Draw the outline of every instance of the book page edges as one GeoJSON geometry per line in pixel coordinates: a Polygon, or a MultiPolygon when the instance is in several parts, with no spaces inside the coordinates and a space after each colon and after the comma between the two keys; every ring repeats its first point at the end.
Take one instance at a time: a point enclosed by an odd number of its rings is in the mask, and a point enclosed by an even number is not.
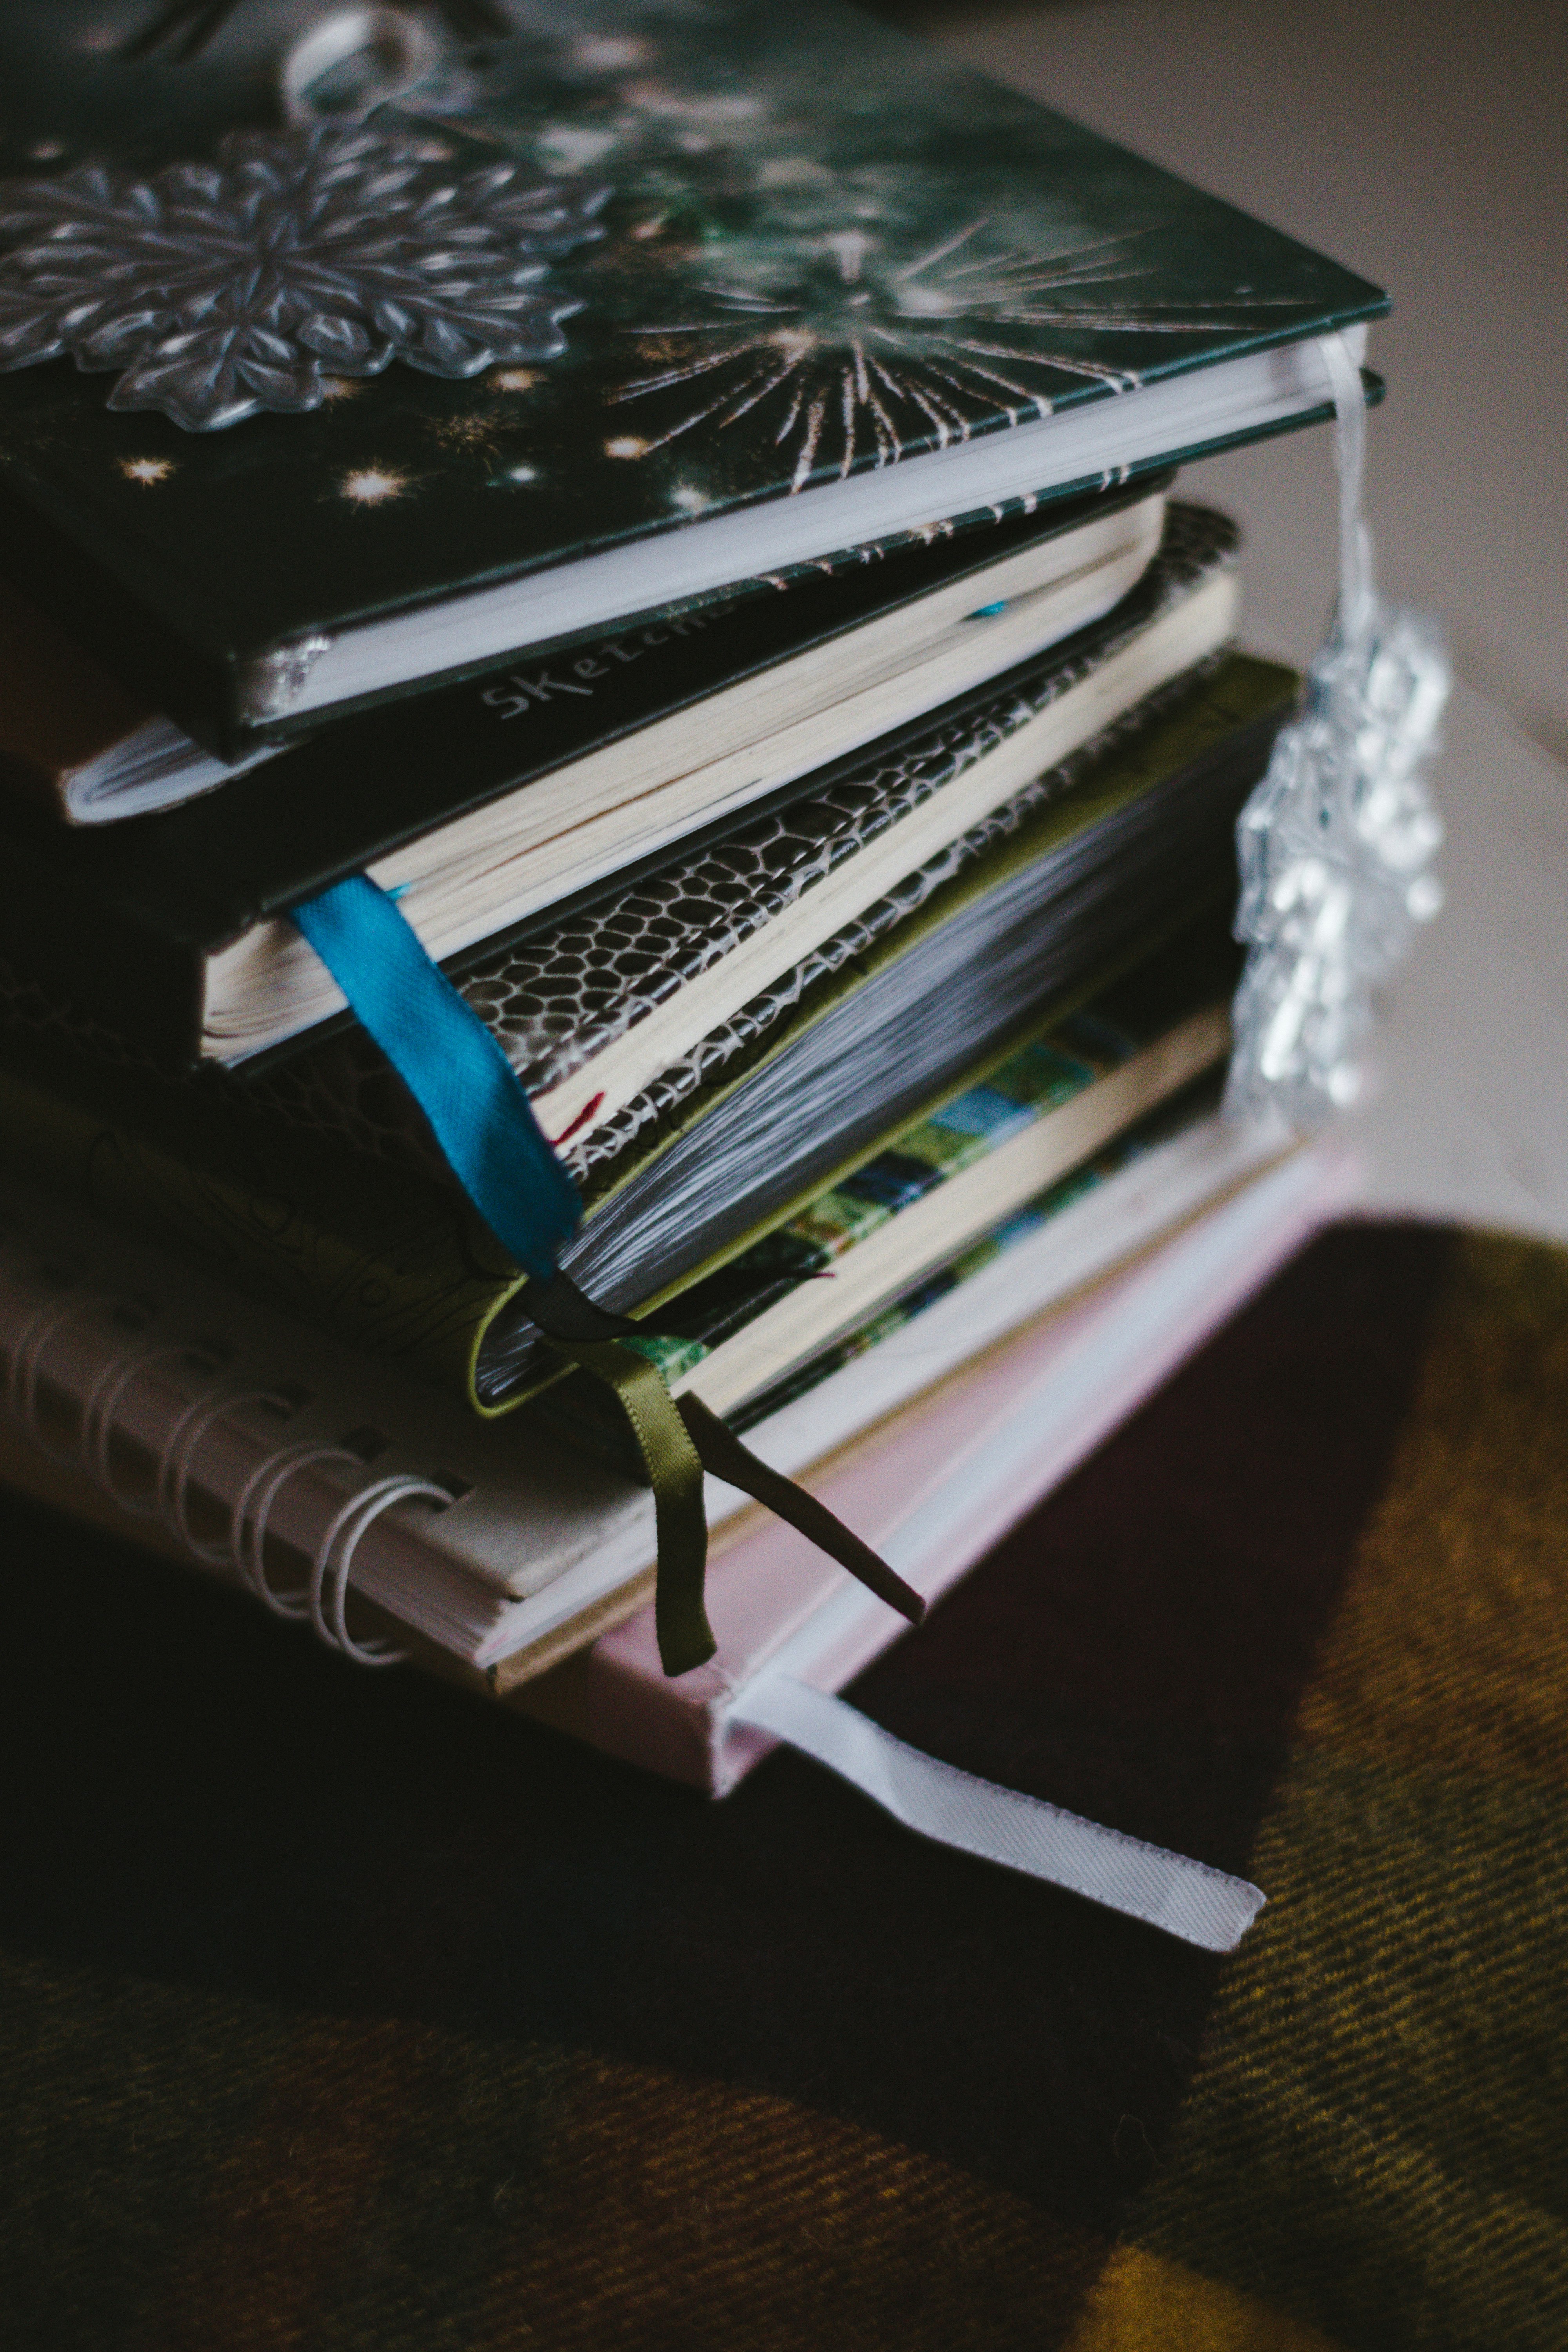
{"type": "MultiPolygon", "coordinates": [[[[920,682],[927,663],[895,660],[836,700],[812,699],[807,667],[867,635],[889,635],[895,623],[983,592],[989,574],[980,572],[895,608],[716,690],[720,749],[695,758],[701,704],[687,704],[508,789],[367,864],[380,887],[404,893],[403,908],[433,959],[449,964],[561,899],[611,878],[621,864],[669,851],[727,807],[738,819],[747,802],[807,776],[937,715],[948,700],[978,695],[986,679],[965,673],[930,690],[920,682]],[[789,745],[835,719],[842,730],[830,748],[788,758],[789,745]],[[724,741],[723,709],[760,703],[743,740],[724,741]],[[908,698],[891,715],[879,704],[902,688],[908,698]],[[498,877],[526,870],[528,881],[500,889],[498,877]],[[802,680],[796,711],[785,691],[792,674],[802,680]]],[[[268,913],[205,955],[202,1052],[234,1066],[307,1034],[344,1009],[345,999],[300,943],[286,918],[268,913]]],[[[1046,627],[995,668],[1034,659],[1109,615],[1139,583],[1158,548],[1165,499],[1160,493],[1047,545],[1058,551],[1089,541],[1093,555],[1022,598],[1046,627]]],[[[1016,570],[1039,550],[1026,550],[996,568],[1016,570]]]]}
{"type": "MultiPolygon", "coordinates": [[[[846,1449],[810,1481],[826,1504],[886,1553],[928,1599],[940,1598],[1349,1201],[1355,1176],[1353,1155],[1332,1144],[1299,1153],[1162,1245],[1056,1308],[846,1449]],[[1003,1424],[1029,1430],[1006,1474],[968,1496],[963,1474],[1003,1424]],[[956,1493],[965,1504],[954,1525],[949,1506],[956,1493]]],[[[742,1530],[710,1571],[708,1606],[721,1645],[714,1660],[692,1675],[666,1681],[658,1666],[650,1607],[595,1643],[578,1685],[585,1736],[605,1751],[714,1794],[726,1793],[770,1748],[766,1736],[725,1725],[730,1696],[787,1651],[792,1670],[816,1688],[838,1690],[906,1629],[893,1612],[805,1558],[798,1538],[776,1522],[760,1518],[742,1530]]]]}
{"type": "Polygon", "coordinates": [[[1372,299],[1344,313],[1327,313],[1309,331],[1257,338],[1250,350],[1224,358],[1172,363],[1131,392],[1063,404],[1047,416],[940,446],[886,468],[808,487],[794,499],[774,497],[437,601],[416,605],[341,628],[286,709],[269,714],[274,722],[380,694],[411,676],[398,650],[416,646],[432,680],[452,667],[433,650],[440,639],[462,644],[465,658],[499,656],[542,641],[552,624],[558,639],[623,619],[641,608],[649,549],[658,549],[669,598],[715,596],[742,579],[1026,496],[1051,501],[1184,459],[1214,441],[1259,437],[1270,429],[1309,420],[1328,396],[1327,373],[1316,348],[1321,335],[1346,329],[1359,361],[1364,355],[1368,319],[1387,309],[1387,298],[1368,289],[1372,299]]]}

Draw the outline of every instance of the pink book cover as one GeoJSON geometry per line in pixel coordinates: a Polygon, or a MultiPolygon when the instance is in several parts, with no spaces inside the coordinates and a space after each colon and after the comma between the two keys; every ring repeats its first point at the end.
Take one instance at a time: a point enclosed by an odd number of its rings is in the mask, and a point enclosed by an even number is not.
{"type": "MultiPolygon", "coordinates": [[[[1355,1163],[1342,1147],[1299,1151],[1160,1248],[1023,1330],[890,1417],[807,1479],[829,1507],[864,1536],[929,1602],[941,1596],[1082,1461],[1352,1196],[1355,1163]]],[[[607,1753],[722,1796],[775,1744],[767,1733],[732,1718],[749,1685],[776,1672],[825,1693],[839,1690],[905,1629],[903,1621],[774,1518],[747,1520],[710,1565],[707,1605],[719,1648],[708,1664],[671,1680],[659,1668],[652,1604],[597,1640],[572,1667],[574,1696],[564,1718],[541,1692],[518,1694],[523,1707],[563,1720],[607,1753]]]]}

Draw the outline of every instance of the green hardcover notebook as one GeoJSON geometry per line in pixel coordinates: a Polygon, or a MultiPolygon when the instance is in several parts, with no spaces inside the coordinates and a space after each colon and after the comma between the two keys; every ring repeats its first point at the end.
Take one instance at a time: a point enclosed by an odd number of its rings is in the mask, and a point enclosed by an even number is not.
{"type": "MultiPolygon", "coordinates": [[[[1069,1012],[1109,979],[1106,964],[1136,962],[1212,898],[1226,912],[1235,884],[1229,830],[1295,687],[1289,672],[1237,656],[1193,699],[1131,740],[852,960],[807,987],[726,1065],[596,1171],[568,1267],[623,1304],[647,1307],[719,1267],[877,1151],[889,1135],[960,1091],[1024,1034],[1069,1012]]],[[[452,1186],[270,1117],[247,1116],[208,1087],[91,1060],[58,1030],[0,1033],[0,1150],[15,1173],[84,1199],[99,1213],[215,1262],[229,1279],[361,1346],[402,1359],[489,1411],[504,1409],[541,1379],[523,1278],[452,1186]]]]}
{"type": "Polygon", "coordinates": [[[1329,378],[1313,339],[1380,316],[1387,300],[1363,279],[1061,117],[959,71],[921,45],[837,5],[748,0],[540,8],[515,39],[450,51],[430,77],[355,126],[247,131],[225,150],[198,39],[183,63],[144,47],[145,9],[102,0],[87,49],[27,10],[0,33],[6,184],[0,206],[0,504],[6,572],[141,694],[226,755],[390,693],[622,624],[957,516],[1061,495],[1328,413],[1329,378]]]}

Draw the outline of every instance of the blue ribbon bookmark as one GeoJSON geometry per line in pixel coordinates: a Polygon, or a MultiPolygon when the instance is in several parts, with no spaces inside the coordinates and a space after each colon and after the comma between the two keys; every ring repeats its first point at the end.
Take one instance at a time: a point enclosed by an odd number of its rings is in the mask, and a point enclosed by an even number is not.
{"type": "Polygon", "coordinates": [[[292,920],[334,977],[351,1007],[415,1096],[454,1172],[486,1223],[524,1271],[542,1285],[554,1276],[559,1251],[581,1221],[581,1204],[575,1185],[542,1131],[526,1094],[500,1045],[434,962],[394,900],[364,874],[349,877],[290,911],[292,920]]]}
{"type": "Polygon", "coordinates": [[[702,1601],[707,1541],[703,1470],[749,1492],[794,1525],[917,1623],[925,1604],[820,1503],[754,1457],[722,1423],[691,1396],[674,1402],[655,1363],[621,1342],[636,1327],[598,1308],[558,1270],[558,1252],[581,1221],[578,1192],[540,1128],[525,1092],[495,1037],[440,971],[390,896],[361,873],[292,908],[291,918],[424,1112],[441,1150],[478,1213],[540,1291],[531,1311],[546,1341],[561,1355],[611,1387],[626,1413],[655,1495],[658,1559],[656,1606],[660,1656],[667,1675],[682,1673],[711,1657],[715,1645],[702,1601]]]}

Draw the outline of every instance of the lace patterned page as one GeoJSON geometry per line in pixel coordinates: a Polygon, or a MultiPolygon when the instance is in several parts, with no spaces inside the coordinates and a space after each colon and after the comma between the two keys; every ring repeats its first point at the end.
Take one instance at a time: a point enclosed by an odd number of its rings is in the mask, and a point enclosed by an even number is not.
{"type": "Polygon", "coordinates": [[[531,1093],[558,1085],[808,893],[839,867],[952,783],[1015,730],[1055,701],[1193,587],[1222,557],[1215,535],[1191,509],[1179,513],[1165,535],[1148,604],[1092,650],[1042,669],[981,711],[937,727],[892,756],[860,766],[825,790],[742,824],[725,838],[554,929],[521,940],[461,982],[467,1000],[495,1032],[531,1093]]]}
{"type": "Polygon", "coordinates": [[[618,1112],[563,1154],[583,1182],[590,1204],[612,1179],[621,1154],[650,1145],[661,1123],[677,1118],[694,1091],[733,1075],[738,1057],[764,1048],[769,1033],[818,984],[835,975],[910,917],[987,849],[1019,829],[1029,816],[1068,790],[1122,740],[1189,696],[1196,683],[1217,668],[1224,656],[1218,653],[1146,700],[932,856],[708,1034],[618,1112]]]}
{"type": "MultiPolygon", "coordinates": [[[[495,1033],[531,1093],[557,1085],[812,888],[834,869],[953,781],[1011,732],[1075,685],[1112,648],[1102,641],[1092,653],[1041,671],[979,711],[933,730],[890,760],[869,762],[821,794],[789,805],[562,926],[493,950],[458,979],[461,994],[495,1033]]],[[[1071,783],[1113,743],[1191,680],[1150,699],[986,816],[701,1041],[613,1119],[563,1145],[563,1157],[580,1176],[613,1160],[626,1145],[795,1003],[805,988],[890,929],[971,860],[1071,783]]],[[[325,1126],[363,1148],[402,1158],[415,1136],[416,1118],[370,1039],[351,1032],[246,1083],[248,1097],[298,1124],[325,1126]]],[[[1173,508],[1152,583],[1158,611],[1180,600],[1235,554],[1235,527],[1202,509],[1173,508]]],[[[434,1156],[421,1138],[413,1145],[421,1165],[434,1171],[434,1156]]],[[[1149,624],[1146,605],[1126,635],[1149,624]]]]}
{"type": "MultiPolygon", "coordinates": [[[[1047,668],[981,710],[920,738],[893,761],[872,761],[818,798],[789,808],[562,928],[492,951],[458,980],[461,993],[494,1030],[531,1090],[555,1082],[589,1057],[578,1030],[598,1049],[801,895],[825,874],[963,772],[1007,734],[1079,681],[1109,650],[1102,639],[1090,655],[1047,668]]],[[[1201,670],[1174,680],[981,819],[700,1041],[611,1118],[562,1150],[578,1179],[596,1178],[794,1008],[807,990],[892,929],[977,856],[1073,784],[1115,744],[1189,691],[1201,670]]],[[[353,1029],[252,1078],[208,1068],[179,1081],[444,1181],[452,1180],[415,1104],[367,1034],[353,1029]]],[[[0,1022],[58,1034],[79,1050],[153,1071],[159,1066],[146,1052],[0,959],[0,1022]]],[[[1158,610],[1189,593],[1218,566],[1233,562],[1237,534],[1227,520],[1204,509],[1173,505],[1150,580],[1158,610]]]]}

